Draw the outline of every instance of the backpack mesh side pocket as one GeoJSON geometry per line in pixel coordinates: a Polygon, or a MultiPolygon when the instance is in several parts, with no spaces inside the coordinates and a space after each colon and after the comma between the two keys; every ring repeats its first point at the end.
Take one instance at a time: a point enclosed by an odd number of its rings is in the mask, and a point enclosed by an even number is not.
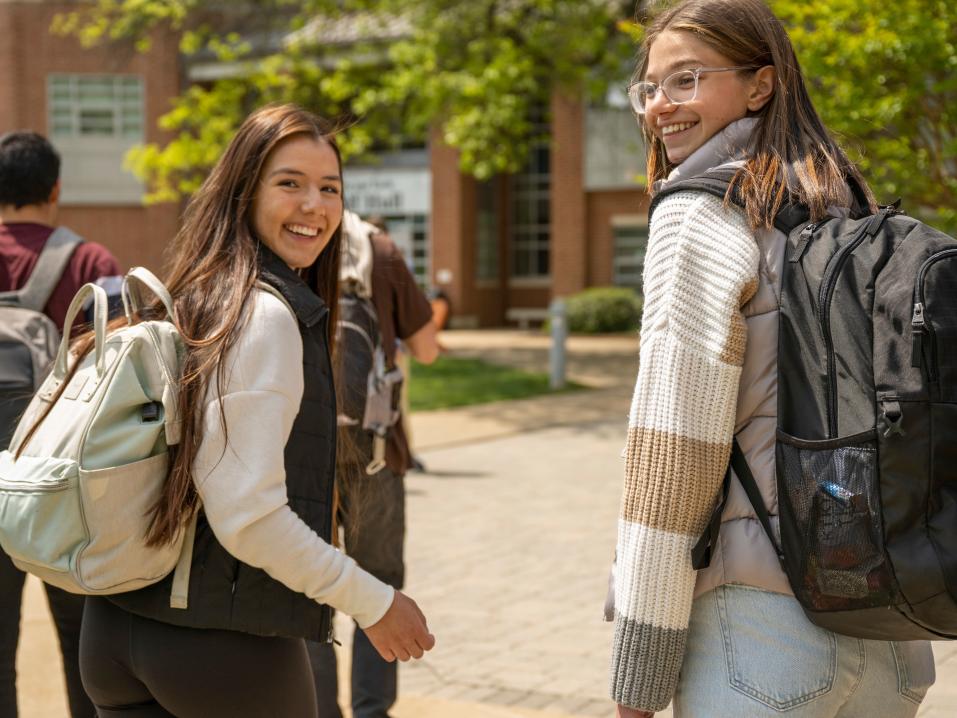
{"type": "Polygon", "coordinates": [[[796,439],[778,431],[777,457],[782,536],[792,587],[803,605],[810,610],[850,610],[897,603],[897,588],[886,557],[879,495],[877,439],[874,431],[834,440],[810,441],[796,439]]]}

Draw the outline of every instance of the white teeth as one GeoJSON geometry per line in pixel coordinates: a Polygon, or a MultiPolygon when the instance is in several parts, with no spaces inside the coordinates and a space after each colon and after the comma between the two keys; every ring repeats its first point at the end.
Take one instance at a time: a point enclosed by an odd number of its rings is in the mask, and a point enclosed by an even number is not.
{"type": "Polygon", "coordinates": [[[285,225],[286,229],[296,234],[309,237],[316,236],[319,229],[303,225],[293,224],[285,225]]]}
{"type": "Polygon", "coordinates": [[[685,123],[679,123],[666,126],[662,127],[662,136],[670,135],[670,134],[688,129],[696,124],[692,122],[685,123]]]}

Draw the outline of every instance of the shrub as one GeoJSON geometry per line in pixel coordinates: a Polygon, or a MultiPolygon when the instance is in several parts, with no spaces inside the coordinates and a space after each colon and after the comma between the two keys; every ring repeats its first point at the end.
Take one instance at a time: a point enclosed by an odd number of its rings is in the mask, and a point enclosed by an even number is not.
{"type": "Polygon", "coordinates": [[[632,331],[638,330],[642,308],[642,299],[633,289],[619,287],[599,287],[587,289],[566,299],[568,327],[570,332],[589,334],[632,331]]]}

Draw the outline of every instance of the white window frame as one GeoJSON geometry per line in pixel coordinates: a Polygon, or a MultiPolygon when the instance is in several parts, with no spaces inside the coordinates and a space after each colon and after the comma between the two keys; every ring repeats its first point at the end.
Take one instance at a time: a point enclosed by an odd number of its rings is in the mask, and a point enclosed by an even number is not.
{"type": "Polygon", "coordinates": [[[641,215],[616,215],[611,218],[613,243],[612,260],[612,283],[616,286],[635,288],[640,294],[642,290],[642,276],[648,237],[648,228],[647,219],[641,215]]]}
{"type": "Polygon", "coordinates": [[[391,214],[381,215],[390,231],[390,235],[397,246],[402,252],[418,286],[424,290],[428,290],[431,285],[431,268],[430,215],[423,213],[414,213],[410,214],[391,214]],[[408,231],[393,232],[400,226],[408,231]]]}
{"type": "Polygon", "coordinates": [[[61,170],[61,202],[66,205],[138,205],[142,203],[144,187],[124,166],[126,153],[134,146],[144,142],[146,123],[145,101],[146,89],[144,78],[140,75],[98,73],[94,74],[52,73],[47,76],[47,101],[48,135],[61,154],[63,160],[61,170]],[[94,118],[84,113],[100,113],[102,131],[89,131],[94,118]],[[91,86],[99,86],[101,93],[98,97],[91,92],[91,86]]]}

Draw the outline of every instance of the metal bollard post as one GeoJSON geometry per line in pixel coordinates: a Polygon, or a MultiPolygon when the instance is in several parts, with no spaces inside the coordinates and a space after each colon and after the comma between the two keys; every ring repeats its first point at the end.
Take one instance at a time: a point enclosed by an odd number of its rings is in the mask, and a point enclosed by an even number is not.
{"type": "Polygon", "coordinates": [[[565,374],[566,370],[566,340],[568,332],[567,328],[566,307],[564,300],[556,297],[551,303],[549,310],[552,342],[550,350],[550,388],[556,390],[564,387],[566,380],[565,374]]]}

